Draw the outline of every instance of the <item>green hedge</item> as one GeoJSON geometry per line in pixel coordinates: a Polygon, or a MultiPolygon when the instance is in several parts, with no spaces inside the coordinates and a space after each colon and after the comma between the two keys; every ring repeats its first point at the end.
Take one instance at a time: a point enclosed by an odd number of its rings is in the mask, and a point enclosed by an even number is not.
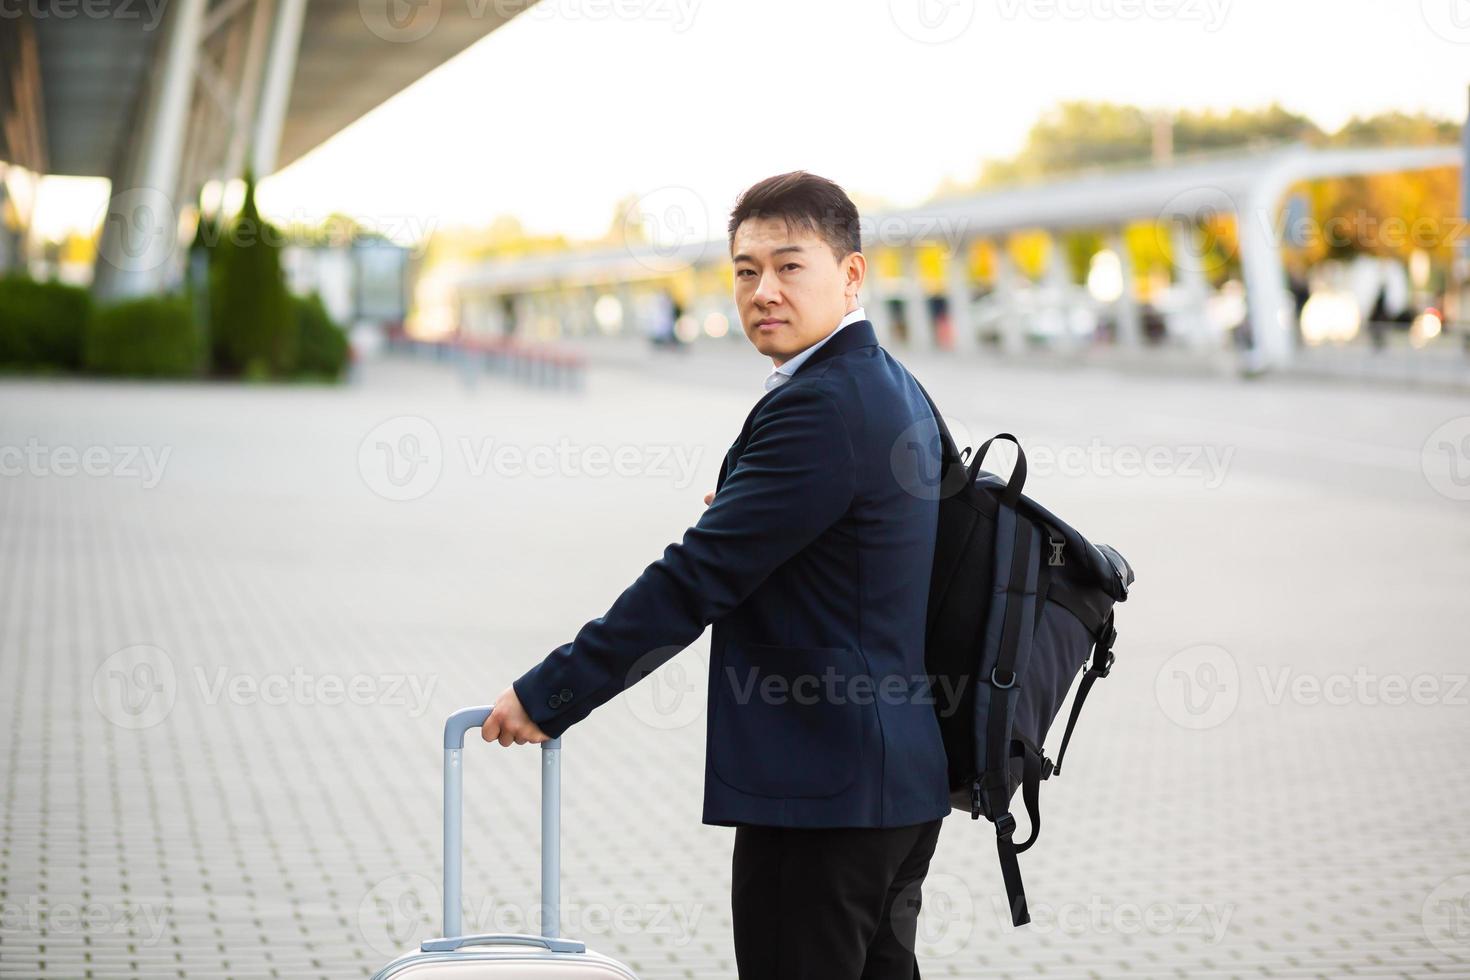
{"type": "Polygon", "coordinates": [[[337,379],[348,363],[349,346],[346,334],[331,318],[318,294],[314,293],[307,297],[293,296],[292,300],[297,316],[298,348],[297,369],[300,376],[337,379]]]}
{"type": "Polygon", "coordinates": [[[191,275],[184,295],[146,297],[95,307],[86,289],[14,276],[0,279],[0,369],[86,371],[100,374],[151,377],[189,377],[208,372],[254,380],[302,378],[337,380],[349,362],[349,346],[344,330],[332,321],[319,296],[297,297],[288,292],[280,262],[281,233],[261,217],[255,202],[253,176],[247,171],[245,199],[240,213],[225,232],[203,222],[191,252],[191,275]],[[193,261],[195,248],[206,252],[206,274],[201,277],[193,261]]]}
{"type": "Polygon", "coordinates": [[[228,375],[242,375],[250,380],[289,376],[296,373],[299,341],[297,316],[286,286],[280,260],[280,232],[261,218],[255,202],[253,177],[247,172],[245,197],[241,211],[213,251],[209,271],[209,300],[212,359],[215,370],[228,375]]]}
{"type": "Polygon", "coordinates": [[[38,282],[22,276],[11,275],[0,279],[0,366],[27,369],[74,370],[81,366],[83,337],[92,309],[90,295],[85,289],[56,282],[38,282]]]}
{"type": "Polygon", "coordinates": [[[101,374],[147,377],[192,377],[199,374],[204,362],[203,340],[193,317],[189,300],[182,296],[143,297],[96,310],[86,332],[84,364],[88,371],[101,374]]]}

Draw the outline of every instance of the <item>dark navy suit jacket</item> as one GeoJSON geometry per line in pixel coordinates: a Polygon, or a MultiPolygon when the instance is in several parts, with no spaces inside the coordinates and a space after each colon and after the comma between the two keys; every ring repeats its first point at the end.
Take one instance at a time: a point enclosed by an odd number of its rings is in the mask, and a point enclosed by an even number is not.
{"type": "Polygon", "coordinates": [[[950,812],[945,755],[924,668],[925,619],[937,520],[938,437],[935,420],[910,373],[878,344],[869,320],[842,327],[785,382],[756,403],[722,468],[714,499],[694,525],[618,597],[609,610],[513,683],[520,701],[542,730],[552,738],[688,646],[712,623],[703,823],[811,827],[899,827],[942,817],[950,812]]]}

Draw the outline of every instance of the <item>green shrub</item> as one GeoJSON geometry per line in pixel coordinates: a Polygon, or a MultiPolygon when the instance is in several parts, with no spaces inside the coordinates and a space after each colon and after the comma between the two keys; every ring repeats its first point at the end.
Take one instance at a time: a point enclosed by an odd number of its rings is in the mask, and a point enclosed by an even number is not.
{"type": "Polygon", "coordinates": [[[209,324],[209,274],[214,258],[217,244],[222,234],[214,217],[206,213],[200,215],[195,235],[186,254],[186,263],[184,281],[184,291],[190,298],[195,320],[203,328],[209,324]]]}
{"type": "Polygon", "coordinates": [[[0,366],[30,369],[47,369],[74,370],[80,366],[83,336],[91,311],[91,299],[87,290],[57,282],[38,282],[23,276],[12,275],[0,279],[0,366]]]}
{"type": "Polygon", "coordinates": [[[140,298],[102,307],[95,312],[86,334],[84,364],[89,371],[101,374],[147,377],[190,377],[199,374],[204,362],[203,342],[187,298],[182,295],[140,298]]]}
{"type": "Polygon", "coordinates": [[[253,178],[247,171],[245,199],[240,213],[215,247],[209,271],[209,322],[212,359],[215,369],[224,374],[252,377],[287,376],[295,372],[298,349],[297,318],[286,287],[280,261],[281,233],[261,218],[255,203],[253,178]]]}
{"type": "Polygon", "coordinates": [[[297,314],[298,330],[298,370],[303,376],[324,377],[335,380],[340,376],[348,361],[349,345],[345,332],[332,320],[319,295],[314,293],[307,297],[292,296],[292,300],[297,314]]]}

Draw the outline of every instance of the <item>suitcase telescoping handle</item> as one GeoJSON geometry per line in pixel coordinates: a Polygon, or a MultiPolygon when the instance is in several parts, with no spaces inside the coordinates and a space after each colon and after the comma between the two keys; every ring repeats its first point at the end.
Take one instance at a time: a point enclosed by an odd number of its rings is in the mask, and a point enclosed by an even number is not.
{"type": "MultiPolygon", "coordinates": [[[[491,705],[459,709],[447,718],[444,730],[443,816],[444,840],[443,924],[445,938],[462,937],[461,903],[462,889],[461,869],[462,851],[462,755],[465,733],[482,726],[491,712],[491,705]]],[[[559,935],[560,738],[541,742],[541,880],[542,936],[552,940],[559,935]]]]}

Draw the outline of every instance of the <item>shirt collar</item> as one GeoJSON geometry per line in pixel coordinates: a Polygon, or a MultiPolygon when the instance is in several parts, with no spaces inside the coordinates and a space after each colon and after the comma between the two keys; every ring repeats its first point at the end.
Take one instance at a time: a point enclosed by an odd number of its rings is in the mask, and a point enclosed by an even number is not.
{"type": "Polygon", "coordinates": [[[809,357],[825,344],[844,327],[852,323],[866,319],[865,311],[861,306],[845,315],[839,323],[826,337],[797,354],[772,371],[764,383],[765,390],[769,391],[789,380],[809,357]]]}

